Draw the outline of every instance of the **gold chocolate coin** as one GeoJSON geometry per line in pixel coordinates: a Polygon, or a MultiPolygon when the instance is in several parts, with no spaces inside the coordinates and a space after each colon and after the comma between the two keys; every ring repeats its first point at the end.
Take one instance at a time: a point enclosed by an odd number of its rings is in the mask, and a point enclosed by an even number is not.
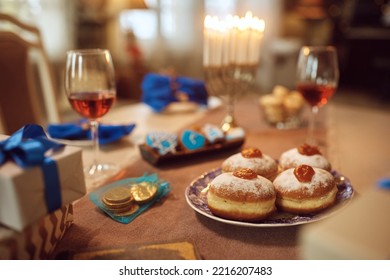
{"type": "Polygon", "coordinates": [[[113,203],[106,200],[107,199],[103,197],[102,200],[103,203],[106,208],[113,209],[117,209],[125,207],[129,205],[133,202],[133,198],[130,199],[122,202],[117,203],[113,203]]]}
{"type": "Polygon", "coordinates": [[[139,206],[136,204],[132,204],[130,208],[126,211],[118,213],[115,213],[115,216],[119,216],[119,217],[132,215],[133,214],[139,209],[139,206]]]}
{"type": "Polygon", "coordinates": [[[143,203],[149,201],[154,198],[157,193],[158,188],[155,184],[144,182],[142,182],[131,187],[130,191],[135,201],[139,203],[143,203]]]}
{"type": "Polygon", "coordinates": [[[131,193],[128,188],[119,186],[120,187],[115,187],[110,189],[104,194],[103,199],[108,202],[111,203],[121,203],[127,201],[131,199],[131,193]]]}
{"type": "Polygon", "coordinates": [[[116,215],[130,211],[136,204],[132,203],[129,204],[124,206],[120,208],[107,208],[109,211],[116,215]]]}

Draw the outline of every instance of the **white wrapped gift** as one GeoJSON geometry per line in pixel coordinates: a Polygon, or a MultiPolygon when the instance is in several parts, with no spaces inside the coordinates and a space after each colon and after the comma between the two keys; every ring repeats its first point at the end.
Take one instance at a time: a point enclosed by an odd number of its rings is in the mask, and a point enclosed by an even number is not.
{"type": "MultiPolygon", "coordinates": [[[[4,225],[16,231],[21,231],[28,226],[47,214],[82,197],[86,194],[86,188],[83,170],[82,155],[82,151],[79,147],[65,146],[55,151],[49,151],[49,154],[45,155],[55,162],[55,166],[56,172],[52,172],[54,170],[46,169],[39,165],[23,168],[18,165],[12,160],[5,161],[0,167],[0,224],[4,225]],[[50,173],[54,173],[57,180],[56,187],[46,181],[45,176],[54,176],[50,173]],[[55,203],[53,203],[52,195],[54,197],[55,203]],[[48,195],[47,190],[50,190],[48,195]]],[[[7,137],[0,135],[0,140],[7,137]]]]}

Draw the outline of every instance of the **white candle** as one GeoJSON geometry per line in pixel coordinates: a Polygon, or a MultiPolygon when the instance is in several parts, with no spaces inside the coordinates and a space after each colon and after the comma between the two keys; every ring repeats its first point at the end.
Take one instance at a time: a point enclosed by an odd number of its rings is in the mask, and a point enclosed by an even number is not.
{"type": "Polygon", "coordinates": [[[215,32],[215,37],[216,41],[214,53],[214,62],[213,66],[221,66],[222,64],[223,46],[224,35],[220,29],[220,26],[217,26],[217,30],[215,32]]]}
{"type": "Polygon", "coordinates": [[[219,17],[207,15],[204,21],[204,51],[203,60],[204,66],[216,66],[218,67],[231,64],[254,64],[258,63],[260,54],[260,47],[265,26],[264,21],[252,16],[252,12],[247,12],[245,17],[241,17],[229,15],[225,20],[220,20],[219,17]]]}
{"type": "Polygon", "coordinates": [[[239,59],[237,60],[238,64],[245,64],[249,62],[249,50],[248,46],[249,42],[249,39],[251,35],[251,26],[252,14],[251,12],[247,12],[245,16],[246,17],[241,18],[239,24],[240,40],[239,38],[240,43],[239,44],[240,46],[238,51],[238,55],[239,59]]]}
{"type": "Polygon", "coordinates": [[[229,63],[231,64],[235,64],[237,60],[236,54],[236,50],[238,47],[238,35],[239,17],[237,16],[233,16],[235,17],[231,17],[227,19],[230,20],[229,25],[230,29],[230,33],[229,52],[229,63]]]}
{"type": "Polygon", "coordinates": [[[219,19],[215,16],[213,17],[212,26],[213,36],[212,61],[211,66],[220,66],[221,47],[222,46],[221,41],[221,36],[219,30],[219,19]]]}
{"type": "Polygon", "coordinates": [[[254,48],[254,55],[253,60],[254,58],[254,63],[258,63],[260,58],[262,41],[265,28],[265,24],[264,20],[256,18],[255,19],[253,28],[254,28],[255,45],[254,48]]]}
{"type": "Polygon", "coordinates": [[[204,22],[204,32],[203,41],[204,39],[203,46],[203,65],[205,66],[209,66],[210,62],[210,56],[211,48],[210,50],[211,41],[211,37],[209,25],[211,18],[210,16],[206,16],[204,22]]]}

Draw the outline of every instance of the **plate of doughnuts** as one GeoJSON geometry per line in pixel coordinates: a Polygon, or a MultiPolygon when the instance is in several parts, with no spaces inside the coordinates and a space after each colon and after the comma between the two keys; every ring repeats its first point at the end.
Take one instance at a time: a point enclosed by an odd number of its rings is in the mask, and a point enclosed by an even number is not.
{"type": "MultiPolygon", "coordinates": [[[[275,164],[280,166],[280,160],[286,156],[284,155],[278,160],[270,160],[270,157],[255,148],[245,148],[241,152],[226,159],[220,167],[204,173],[194,180],[186,189],[185,194],[186,200],[190,207],[200,214],[216,221],[240,226],[255,227],[277,227],[292,226],[314,222],[331,216],[350,203],[354,194],[354,190],[350,180],[337,171],[323,169],[331,167],[326,161],[322,168],[299,163],[295,168],[287,167],[272,174],[275,168],[270,166],[275,164]]],[[[318,165],[318,151],[312,155],[318,165]]],[[[304,146],[306,150],[310,148],[313,153],[313,147],[304,146]]]]}

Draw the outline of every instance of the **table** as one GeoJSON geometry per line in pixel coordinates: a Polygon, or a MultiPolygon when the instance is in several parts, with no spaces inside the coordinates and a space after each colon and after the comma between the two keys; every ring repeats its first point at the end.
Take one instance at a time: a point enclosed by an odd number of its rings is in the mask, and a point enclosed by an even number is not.
{"type": "MultiPolygon", "coordinates": [[[[130,159],[127,165],[123,164],[123,172],[119,177],[138,177],[146,173],[156,173],[171,184],[172,190],[168,197],[148,210],[129,224],[121,224],[113,221],[96,208],[86,195],[74,204],[74,223],[58,246],[54,256],[64,257],[70,252],[77,252],[81,250],[90,249],[125,247],[135,244],[148,243],[156,243],[165,241],[186,240],[194,244],[201,258],[211,260],[235,259],[239,260],[252,259],[300,259],[299,231],[302,226],[263,228],[240,227],[215,221],[196,213],[187,205],[184,194],[186,188],[192,181],[203,173],[219,166],[229,154],[208,157],[204,160],[196,160],[184,163],[174,163],[167,166],[155,167],[140,158],[136,145],[130,144],[126,147],[117,148],[122,158],[130,159]],[[123,153],[127,148],[128,154],[123,153]]],[[[277,159],[283,151],[300,144],[304,141],[306,133],[305,127],[293,130],[277,130],[269,126],[262,120],[255,95],[242,100],[237,104],[236,111],[237,121],[247,130],[247,137],[244,146],[253,146],[258,147],[265,153],[277,159]]],[[[338,150],[328,143],[337,144],[334,140],[335,133],[328,125],[335,125],[335,111],[330,105],[328,109],[320,110],[318,135],[323,139],[321,150],[339,165],[340,160],[336,160],[337,154],[330,154],[338,150]],[[333,116],[328,116],[330,110],[333,116]]],[[[174,123],[166,129],[177,130],[188,125],[192,122],[199,124],[206,123],[218,123],[224,115],[224,109],[209,110],[181,116],[156,116],[147,114],[149,119],[171,118],[171,120],[184,120],[179,123],[174,123]]],[[[107,149],[104,156],[109,156],[116,152],[107,149]]],[[[133,135],[136,141],[142,141],[141,136],[133,135]]]]}

